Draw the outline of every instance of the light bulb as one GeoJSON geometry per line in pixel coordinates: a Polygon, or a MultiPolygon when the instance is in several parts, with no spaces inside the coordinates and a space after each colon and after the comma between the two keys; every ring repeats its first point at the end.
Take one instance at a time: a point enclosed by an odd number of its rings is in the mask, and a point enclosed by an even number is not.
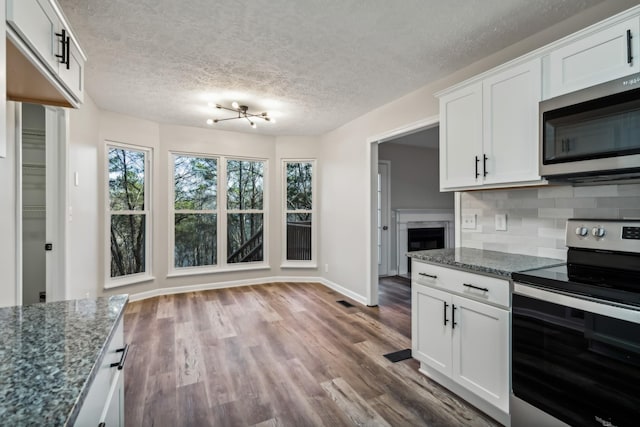
{"type": "Polygon", "coordinates": [[[234,109],[238,109],[239,107],[239,106],[238,102],[234,101],[232,102],[232,106],[234,109]]]}
{"type": "Polygon", "coordinates": [[[213,119],[207,119],[206,123],[209,125],[213,125],[214,122],[213,119]]]}

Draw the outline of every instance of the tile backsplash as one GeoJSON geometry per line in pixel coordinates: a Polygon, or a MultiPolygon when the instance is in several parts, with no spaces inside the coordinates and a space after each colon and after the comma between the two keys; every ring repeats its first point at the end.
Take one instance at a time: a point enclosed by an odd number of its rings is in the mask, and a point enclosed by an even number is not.
{"type": "Polygon", "coordinates": [[[612,184],[606,185],[573,187],[569,186],[553,186],[533,188],[464,192],[461,196],[461,214],[475,214],[477,218],[476,230],[461,229],[461,246],[563,259],[566,259],[565,234],[565,221],[570,218],[617,218],[640,219],[640,184],[612,184]],[[507,231],[495,231],[495,214],[507,214],[507,231]]]}

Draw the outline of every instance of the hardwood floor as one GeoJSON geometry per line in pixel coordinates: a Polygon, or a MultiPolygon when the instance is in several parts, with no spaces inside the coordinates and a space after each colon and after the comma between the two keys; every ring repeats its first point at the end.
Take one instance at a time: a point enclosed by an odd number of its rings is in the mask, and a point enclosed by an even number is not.
{"type": "Polygon", "coordinates": [[[365,307],[317,283],[283,283],[242,287],[158,297],[128,304],[124,319],[125,339],[131,345],[125,371],[125,421],[128,426],[322,426],[349,426],[353,425],[392,426],[492,426],[496,424],[478,411],[417,372],[418,363],[412,359],[391,364],[382,354],[410,348],[410,288],[407,280],[390,278],[381,281],[379,308],[365,307]],[[338,304],[336,300],[348,300],[356,306],[350,308],[338,304]]]}

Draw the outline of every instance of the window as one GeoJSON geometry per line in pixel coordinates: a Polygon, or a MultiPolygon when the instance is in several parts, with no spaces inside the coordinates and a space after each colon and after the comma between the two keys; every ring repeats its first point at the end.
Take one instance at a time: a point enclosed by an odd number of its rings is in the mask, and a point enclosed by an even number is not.
{"type": "Polygon", "coordinates": [[[229,264],[264,261],[264,176],[265,162],[256,160],[242,160],[228,159],[226,165],[226,176],[227,210],[226,214],[227,240],[227,263],[229,264]]]}
{"type": "Polygon", "coordinates": [[[149,151],[125,146],[108,145],[108,218],[110,254],[109,278],[117,280],[124,278],[146,276],[150,274],[149,262],[150,258],[149,247],[150,230],[149,203],[150,195],[148,178],[150,174],[149,167],[149,151]]]}
{"type": "Polygon", "coordinates": [[[217,159],[212,158],[173,154],[173,173],[174,181],[173,190],[173,264],[175,269],[192,267],[213,266],[217,265],[217,233],[218,227],[217,196],[218,164],[217,159]]]}
{"type": "Polygon", "coordinates": [[[315,229],[313,225],[313,212],[314,200],[313,181],[314,161],[284,161],[285,189],[285,216],[286,252],[285,261],[314,261],[314,251],[315,229]]]}

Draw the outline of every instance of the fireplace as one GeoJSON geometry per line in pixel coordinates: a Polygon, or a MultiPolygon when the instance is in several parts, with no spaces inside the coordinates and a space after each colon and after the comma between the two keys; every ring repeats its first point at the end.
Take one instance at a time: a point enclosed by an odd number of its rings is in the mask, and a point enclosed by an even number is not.
{"type": "MultiPolygon", "coordinates": [[[[445,248],[445,227],[425,227],[423,228],[411,228],[407,230],[407,251],[409,252],[423,250],[445,248]]],[[[407,258],[407,272],[411,273],[411,258],[407,258]]]]}
{"type": "Polygon", "coordinates": [[[396,266],[398,272],[394,273],[405,277],[408,273],[407,251],[438,248],[450,248],[455,246],[454,213],[454,209],[400,209],[392,211],[396,218],[395,230],[396,240],[396,266]],[[418,243],[419,246],[413,248],[409,241],[409,232],[415,229],[427,229],[426,233],[432,233],[434,229],[438,233],[443,233],[442,241],[438,242],[438,246],[434,246],[433,239],[430,239],[433,243],[418,243]]]}

